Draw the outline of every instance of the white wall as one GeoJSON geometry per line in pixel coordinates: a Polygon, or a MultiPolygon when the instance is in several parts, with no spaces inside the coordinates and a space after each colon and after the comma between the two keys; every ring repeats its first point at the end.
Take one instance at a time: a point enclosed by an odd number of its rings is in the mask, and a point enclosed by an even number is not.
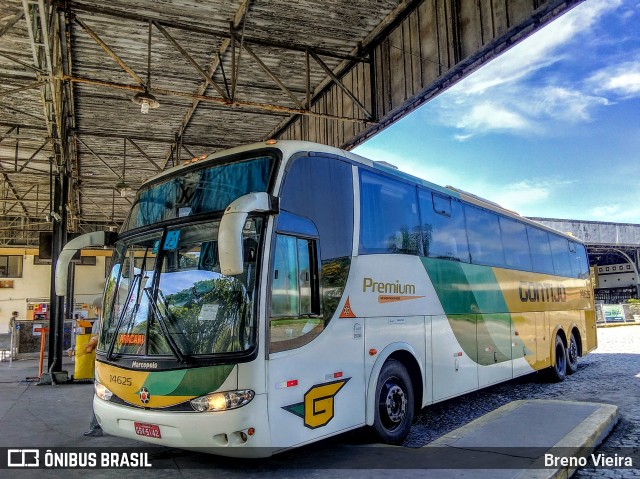
{"type": "MultiPolygon", "coordinates": [[[[34,254],[23,254],[23,273],[21,278],[6,278],[13,281],[14,288],[0,288],[0,333],[6,333],[8,329],[8,324],[12,311],[18,311],[19,315],[18,319],[27,319],[27,302],[49,302],[50,294],[50,287],[51,265],[34,265],[34,254]]],[[[105,261],[109,261],[109,257],[97,256],[96,261],[96,266],[76,266],[75,287],[75,302],[91,304],[95,298],[101,296],[105,283],[105,261]]],[[[8,253],[3,249],[3,254],[21,254],[24,250],[18,250],[14,253],[8,253]]]]}
{"type": "Polygon", "coordinates": [[[598,276],[598,288],[611,288],[635,286],[636,284],[636,277],[630,264],[626,263],[625,264],[621,264],[601,266],[597,266],[598,276]]]}

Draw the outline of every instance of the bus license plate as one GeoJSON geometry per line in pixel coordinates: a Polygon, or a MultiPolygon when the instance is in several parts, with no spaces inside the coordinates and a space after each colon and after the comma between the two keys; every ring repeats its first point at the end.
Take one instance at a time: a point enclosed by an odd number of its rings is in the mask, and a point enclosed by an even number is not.
{"type": "Polygon", "coordinates": [[[138,435],[155,438],[161,438],[160,429],[158,425],[149,424],[137,422],[134,422],[134,426],[136,434],[138,435]]]}

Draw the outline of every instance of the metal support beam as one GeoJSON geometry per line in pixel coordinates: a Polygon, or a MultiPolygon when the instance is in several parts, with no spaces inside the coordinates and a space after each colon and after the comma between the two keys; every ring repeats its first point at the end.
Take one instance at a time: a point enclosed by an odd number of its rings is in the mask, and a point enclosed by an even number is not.
{"type": "Polygon", "coordinates": [[[29,117],[37,119],[38,121],[42,121],[43,117],[35,115],[22,110],[11,106],[5,103],[1,102],[0,103],[0,107],[4,108],[4,109],[16,112],[29,117]]]}
{"type": "MultiPolygon", "coordinates": [[[[10,189],[17,200],[22,207],[24,212],[27,217],[29,217],[29,213],[25,205],[22,201],[15,187],[7,174],[0,163],[0,171],[5,182],[10,189]]],[[[0,142],[6,138],[12,131],[18,128],[14,126],[7,131],[4,136],[0,137],[0,142]]]]}
{"type": "Polygon", "coordinates": [[[73,16],[75,21],[107,54],[110,57],[133,79],[140,85],[145,85],[145,83],[124,61],[91,29],[81,20],[77,16],[73,16]]]}
{"type": "Polygon", "coordinates": [[[4,52],[0,52],[0,57],[3,57],[13,62],[21,65],[28,69],[29,69],[39,74],[44,74],[47,73],[43,70],[27,63],[22,61],[19,59],[11,55],[4,52]]]}
{"type": "MultiPolygon", "coordinates": [[[[97,204],[88,196],[81,190],[78,191],[80,191],[80,195],[86,199],[96,207],[104,216],[105,217],[110,217],[111,215],[107,213],[97,204]]],[[[112,190],[115,192],[115,189],[112,190]]]]}
{"type": "Polygon", "coordinates": [[[0,91],[0,97],[12,95],[12,94],[41,87],[43,83],[39,81],[37,81],[30,84],[15,88],[10,90],[0,91]]]}
{"type": "MultiPolygon", "coordinates": [[[[227,94],[226,97],[231,99],[231,93],[224,74],[224,70],[222,64],[222,55],[227,51],[228,47],[232,44],[230,36],[224,39],[218,51],[214,57],[208,70],[208,76],[213,77],[218,67],[222,69],[227,94]]],[[[200,100],[194,99],[190,108],[186,111],[180,124],[174,134],[182,137],[192,117],[199,105],[200,100]]],[[[236,12],[231,25],[236,28],[243,22],[252,0],[243,0],[243,1],[236,12]]],[[[198,88],[196,92],[197,95],[203,95],[206,93],[208,82],[204,81],[198,88]]],[[[173,145],[166,154],[163,169],[166,167],[173,154],[173,145]]]]}
{"type": "Polygon", "coordinates": [[[224,98],[225,94],[224,90],[208,75],[179,43],[164,29],[160,23],[154,21],[153,24],[161,33],[166,39],[170,41],[182,55],[197,71],[204,80],[211,86],[224,98]]]}
{"type": "Polygon", "coordinates": [[[29,158],[18,170],[18,172],[22,172],[27,166],[43,148],[49,143],[50,139],[48,137],[44,142],[29,158]]]}
{"type": "Polygon", "coordinates": [[[22,19],[24,15],[24,11],[20,11],[8,20],[6,24],[4,26],[0,27],[0,37],[1,37],[9,31],[18,21],[22,19]]]}
{"type": "MultiPolygon", "coordinates": [[[[226,106],[232,109],[235,108],[248,110],[252,110],[258,113],[262,111],[275,112],[281,113],[287,115],[304,115],[324,118],[332,120],[366,124],[371,124],[375,122],[358,118],[346,117],[293,108],[277,105],[258,102],[236,100],[231,102],[222,98],[207,96],[155,87],[150,91],[155,94],[194,99],[226,106]]],[[[144,91],[143,87],[74,76],[64,75],[63,79],[71,82],[89,84],[108,88],[132,91],[144,91]]]]}
{"type": "Polygon", "coordinates": [[[162,168],[147,155],[134,141],[127,137],[126,140],[127,140],[148,160],[158,171],[162,171],[162,168]]]}
{"type": "Polygon", "coordinates": [[[291,98],[296,106],[301,109],[304,109],[304,107],[298,99],[284,84],[268,67],[253,51],[248,45],[244,45],[244,49],[256,62],[265,72],[278,86],[285,94],[291,98]]]}
{"type": "MultiPolygon", "coordinates": [[[[220,38],[224,41],[230,41],[230,32],[203,27],[188,23],[172,20],[158,16],[138,14],[133,11],[127,11],[109,7],[100,7],[93,5],[89,5],[74,1],[59,2],[60,7],[65,9],[65,5],[72,11],[93,13],[121,20],[130,20],[141,23],[152,21],[156,22],[163,26],[220,38]]],[[[283,49],[282,50],[303,52],[308,48],[313,48],[315,52],[325,57],[366,63],[370,60],[365,57],[351,54],[346,54],[323,48],[289,42],[282,42],[271,39],[246,37],[244,42],[254,45],[283,49]]],[[[243,7],[247,0],[245,0],[238,10],[233,24],[239,25],[241,23],[236,21],[237,17],[244,14],[243,7]]]]}
{"type": "Polygon", "coordinates": [[[91,154],[101,162],[113,173],[116,178],[121,179],[123,178],[104,160],[96,153],[83,141],[76,135],[75,137],[82,145],[88,149],[91,154]]]}
{"type": "Polygon", "coordinates": [[[331,70],[314,51],[310,50],[310,54],[314,59],[321,67],[333,81],[351,100],[357,107],[364,112],[367,119],[372,120],[373,116],[367,109],[353,94],[343,83],[331,70]]]}
{"type": "MultiPolygon", "coordinates": [[[[50,313],[50,325],[48,367],[49,373],[62,372],[62,351],[64,327],[64,296],[56,296],[55,287],[55,267],[51,267],[50,313]]],[[[52,219],[52,230],[53,234],[52,243],[52,265],[55,265],[62,249],[67,240],[67,212],[65,207],[66,199],[68,195],[69,179],[65,174],[61,177],[57,177],[54,182],[54,204],[52,209],[60,215],[60,221],[52,219]]]]}

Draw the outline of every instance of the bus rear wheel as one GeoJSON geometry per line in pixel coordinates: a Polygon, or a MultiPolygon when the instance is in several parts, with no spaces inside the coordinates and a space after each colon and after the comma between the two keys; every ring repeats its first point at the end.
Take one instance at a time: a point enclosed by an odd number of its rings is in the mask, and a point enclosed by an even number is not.
{"type": "Polygon", "coordinates": [[[376,388],[376,411],[373,428],[380,441],[384,443],[397,445],[402,444],[410,430],[414,413],[414,397],[411,379],[404,366],[396,360],[389,360],[383,366],[379,376],[376,388]]]}
{"type": "Polygon", "coordinates": [[[562,339],[559,335],[556,334],[554,352],[555,350],[555,362],[549,370],[549,375],[552,382],[560,382],[564,380],[566,376],[567,372],[567,350],[562,339]]]}
{"type": "Polygon", "coordinates": [[[567,364],[566,370],[567,374],[573,374],[577,372],[578,366],[578,359],[579,355],[578,348],[578,344],[574,333],[572,331],[569,341],[569,345],[566,352],[567,360],[566,362],[567,364]]]}

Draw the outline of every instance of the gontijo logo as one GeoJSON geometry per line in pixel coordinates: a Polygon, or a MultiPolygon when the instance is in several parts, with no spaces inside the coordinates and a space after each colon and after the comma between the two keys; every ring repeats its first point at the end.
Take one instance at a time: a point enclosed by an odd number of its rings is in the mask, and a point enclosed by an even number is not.
{"type": "Polygon", "coordinates": [[[519,294],[521,302],[567,302],[567,295],[566,288],[561,284],[556,284],[548,282],[535,282],[519,281],[519,294]]]}
{"type": "Polygon", "coordinates": [[[336,381],[315,385],[305,393],[303,402],[282,407],[287,411],[304,419],[304,425],[308,428],[313,429],[324,426],[330,422],[334,416],[334,400],[336,395],[351,378],[347,378],[336,381]]]}

